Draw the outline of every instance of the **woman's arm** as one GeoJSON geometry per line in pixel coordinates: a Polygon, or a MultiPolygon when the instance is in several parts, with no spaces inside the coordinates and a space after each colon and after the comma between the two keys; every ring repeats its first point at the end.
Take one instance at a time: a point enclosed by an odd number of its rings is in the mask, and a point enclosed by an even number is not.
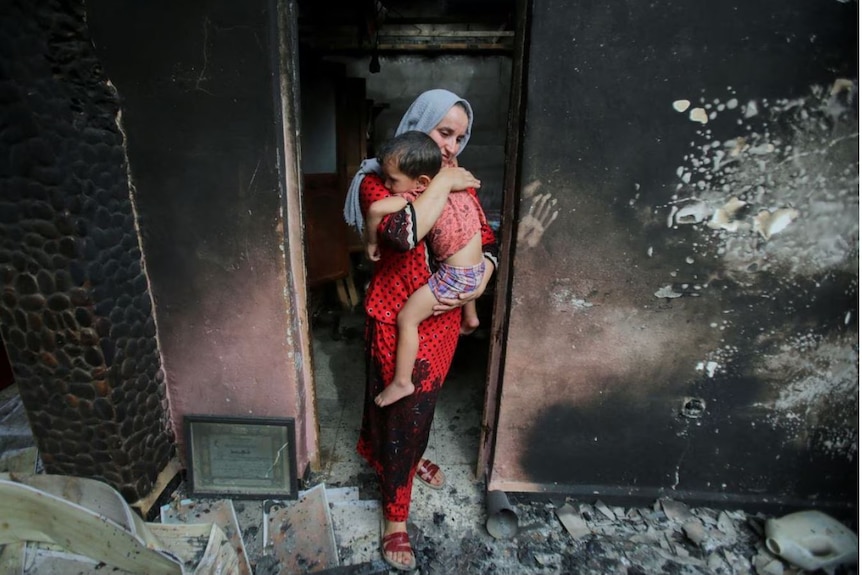
{"type": "Polygon", "coordinates": [[[417,239],[421,241],[434,225],[442,212],[450,192],[480,187],[481,182],[468,171],[462,168],[442,168],[440,172],[434,177],[428,187],[413,203],[417,239]]]}
{"type": "MultiPolygon", "coordinates": [[[[398,212],[385,216],[378,228],[378,239],[397,251],[406,251],[415,248],[430,230],[442,212],[450,191],[466,189],[474,185],[479,185],[479,181],[469,172],[460,168],[443,168],[421,195],[398,212]]],[[[372,203],[388,194],[378,176],[365,176],[360,188],[360,199],[363,209],[363,213],[367,214],[372,203]]]]}

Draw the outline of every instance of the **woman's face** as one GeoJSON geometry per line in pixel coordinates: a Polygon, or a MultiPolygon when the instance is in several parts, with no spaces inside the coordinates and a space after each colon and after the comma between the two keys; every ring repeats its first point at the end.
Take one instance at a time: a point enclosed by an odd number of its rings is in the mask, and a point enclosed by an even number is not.
{"type": "Polygon", "coordinates": [[[469,125],[469,119],[465,110],[459,105],[453,105],[443,118],[433,129],[429,134],[434,141],[438,144],[443,158],[443,167],[452,167],[457,166],[457,162],[456,157],[461,146],[469,125]]]}

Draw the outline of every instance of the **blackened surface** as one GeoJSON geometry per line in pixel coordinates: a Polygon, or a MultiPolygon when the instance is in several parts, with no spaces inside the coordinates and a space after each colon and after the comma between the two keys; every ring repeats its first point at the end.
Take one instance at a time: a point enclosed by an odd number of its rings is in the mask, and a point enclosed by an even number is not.
{"type": "MultiPolygon", "coordinates": [[[[854,506],[858,475],[856,447],[858,403],[854,389],[841,388],[834,399],[814,394],[858,371],[858,251],[830,267],[802,266],[774,250],[739,273],[723,260],[717,245],[730,235],[709,237],[695,226],[669,228],[665,218],[677,191],[677,168],[691,157],[692,140],[721,146],[739,130],[735,115],[719,115],[694,135],[693,124],[670,105],[687,98],[693,106],[753,98],[761,108],[761,135],[770,128],[764,106],[812,94],[812,86],[830,89],[837,79],[857,75],[857,5],[839,3],[620,3],[536,1],[531,37],[524,156],[524,181],[541,181],[540,193],[552,193],[559,216],[536,245],[520,240],[516,250],[510,327],[495,467],[499,478],[520,482],[675,495],[694,493],[752,503],[764,499],[854,506]],[[685,397],[702,398],[707,408],[699,419],[679,415],[685,397]],[[682,296],[676,299],[653,296],[665,284],[682,296]],[[806,406],[805,389],[813,393],[806,406]]],[[[855,102],[851,97],[849,111],[822,118],[822,146],[797,149],[849,173],[847,179],[801,166],[837,185],[858,178],[855,102]]],[[[767,174],[760,185],[775,194],[772,209],[789,205],[779,189],[791,187],[776,174],[767,174]]],[[[783,145],[802,145],[790,132],[805,133],[804,117],[790,114],[783,145]]],[[[827,230],[813,241],[858,243],[856,235],[827,230]]],[[[519,217],[522,223],[532,205],[525,195],[519,217]]],[[[694,186],[680,190],[680,198],[700,195],[694,186]]],[[[858,199],[851,198],[845,209],[858,210],[858,199]]],[[[728,197],[746,189],[731,187],[728,197]]],[[[813,209],[799,217],[813,219],[813,209]]]]}
{"type": "Polygon", "coordinates": [[[246,236],[259,234],[258,210],[269,209],[267,223],[272,222],[278,205],[275,168],[273,109],[267,32],[267,11],[232,2],[217,2],[206,7],[184,3],[163,3],[160,10],[151,4],[97,0],[88,4],[88,20],[98,55],[122,99],[124,129],[129,133],[128,152],[132,168],[144,245],[157,302],[164,295],[170,303],[159,317],[172,326],[175,309],[199,306],[208,282],[221,273],[241,270],[249,257],[246,236]]]}
{"type": "Polygon", "coordinates": [[[0,25],[0,126],[0,272],[4,294],[0,303],[0,324],[23,401],[47,472],[104,479],[131,502],[146,496],[173,453],[173,437],[167,423],[165,391],[155,336],[155,328],[130,197],[122,135],[117,126],[119,103],[93,51],[81,2],[10,2],[0,25]]]}
{"type": "Polygon", "coordinates": [[[282,127],[274,96],[279,77],[273,70],[275,48],[272,35],[275,2],[178,2],[142,3],[134,1],[95,0],[87,3],[87,19],[100,60],[120,96],[123,125],[147,270],[159,322],[159,340],[169,391],[175,433],[182,445],[182,416],[191,413],[295,417],[301,404],[291,383],[305,360],[291,355],[289,303],[276,136],[282,127]]]}
{"type": "Polygon", "coordinates": [[[856,4],[835,1],[818,4],[772,0],[760,3],[730,2],[719,7],[707,2],[684,3],[628,1],[605,6],[600,2],[579,3],[577,8],[559,0],[537,1],[530,56],[529,84],[531,136],[525,150],[533,167],[550,171],[559,168],[577,169],[578,180],[610,186],[621,181],[639,181],[644,194],[659,192],[668,162],[674,162],[687,150],[688,132],[669,103],[681,98],[696,99],[725,92],[730,85],[739,94],[757,94],[765,98],[805,93],[815,81],[830,84],[837,77],[856,77],[857,63],[856,4]],[[565,145],[560,145],[561,129],[565,129],[565,145]]]}

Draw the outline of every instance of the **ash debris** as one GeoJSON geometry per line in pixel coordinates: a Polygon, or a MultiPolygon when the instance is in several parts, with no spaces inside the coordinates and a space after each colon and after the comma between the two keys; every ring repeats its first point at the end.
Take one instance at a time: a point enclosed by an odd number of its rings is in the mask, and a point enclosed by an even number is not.
{"type": "MultiPolygon", "coordinates": [[[[424,575],[486,574],[505,575],[559,574],[568,575],[648,575],[659,574],[682,575],[800,575],[806,572],[769,552],[764,543],[764,524],[768,517],[762,514],[748,514],[742,511],[705,508],[691,508],[679,502],[663,498],[650,507],[638,508],[610,507],[599,501],[589,504],[566,501],[567,505],[575,509],[587,528],[573,537],[559,519],[558,512],[564,506],[549,502],[524,502],[513,504],[519,515],[519,533],[511,539],[493,539],[480,523],[466,528],[463,533],[454,533],[445,521],[424,524],[421,529],[411,524],[411,534],[418,565],[417,573],[424,575]]],[[[857,567],[840,566],[832,575],[858,575],[857,567]]]]}

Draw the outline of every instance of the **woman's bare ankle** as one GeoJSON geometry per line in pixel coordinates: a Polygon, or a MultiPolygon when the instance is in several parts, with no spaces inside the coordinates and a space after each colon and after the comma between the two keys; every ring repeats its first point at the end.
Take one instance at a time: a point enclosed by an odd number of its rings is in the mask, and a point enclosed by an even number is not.
{"type": "Polygon", "coordinates": [[[388,534],[402,531],[406,531],[406,522],[402,522],[392,521],[384,519],[385,524],[384,527],[384,534],[388,534]]]}

